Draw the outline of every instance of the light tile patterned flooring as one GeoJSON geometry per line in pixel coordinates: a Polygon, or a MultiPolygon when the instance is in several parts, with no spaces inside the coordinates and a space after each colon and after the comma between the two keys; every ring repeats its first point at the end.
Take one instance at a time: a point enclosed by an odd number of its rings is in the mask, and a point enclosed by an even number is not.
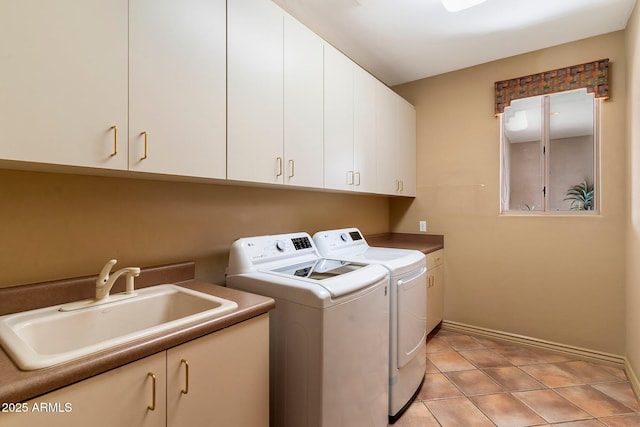
{"type": "Polygon", "coordinates": [[[573,359],[555,354],[443,330],[440,330],[426,341],[427,372],[424,384],[414,403],[393,427],[429,427],[433,426],[454,427],[496,427],[552,426],[565,427],[640,426],[640,407],[623,370],[607,366],[573,359]]]}

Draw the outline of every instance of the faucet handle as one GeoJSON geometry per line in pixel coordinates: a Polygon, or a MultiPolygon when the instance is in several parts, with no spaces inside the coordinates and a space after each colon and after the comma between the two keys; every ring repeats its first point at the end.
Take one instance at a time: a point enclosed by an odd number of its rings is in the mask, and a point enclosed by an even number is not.
{"type": "Polygon", "coordinates": [[[96,282],[97,286],[101,286],[107,283],[112,267],[117,263],[117,259],[110,259],[105,265],[102,269],[96,282]]]}

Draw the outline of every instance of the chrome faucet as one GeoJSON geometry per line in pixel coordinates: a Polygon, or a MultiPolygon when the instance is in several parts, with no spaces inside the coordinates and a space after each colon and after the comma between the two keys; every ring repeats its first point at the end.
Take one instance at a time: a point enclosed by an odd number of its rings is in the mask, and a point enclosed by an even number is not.
{"type": "Polygon", "coordinates": [[[113,259],[108,261],[101,271],[96,283],[96,300],[102,300],[109,296],[109,294],[115,282],[122,274],[126,274],[125,281],[126,279],[126,287],[125,294],[133,294],[134,290],[134,277],[138,277],[140,273],[140,267],[129,267],[123,268],[111,274],[111,269],[117,262],[117,260],[113,259]]]}

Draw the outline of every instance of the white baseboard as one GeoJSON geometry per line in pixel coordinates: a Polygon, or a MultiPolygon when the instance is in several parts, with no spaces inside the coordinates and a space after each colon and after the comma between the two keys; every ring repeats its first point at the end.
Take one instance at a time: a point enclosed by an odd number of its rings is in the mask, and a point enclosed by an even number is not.
{"type": "Polygon", "coordinates": [[[629,362],[627,358],[624,358],[625,364],[624,368],[628,379],[632,387],[636,397],[640,397],[640,382],[635,372],[629,362]]]}
{"type": "Polygon", "coordinates": [[[443,320],[441,327],[442,329],[485,338],[495,340],[512,343],[523,346],[552,352],[582,360],[604,364],[618,368],[625,369],[637,395],[640,395],[638,385],[637,376],[634,383],[629,374],[629,372],[633,373],[625,357],[608,353],[563,344],[515,334],[449,321],[443,320]]]}

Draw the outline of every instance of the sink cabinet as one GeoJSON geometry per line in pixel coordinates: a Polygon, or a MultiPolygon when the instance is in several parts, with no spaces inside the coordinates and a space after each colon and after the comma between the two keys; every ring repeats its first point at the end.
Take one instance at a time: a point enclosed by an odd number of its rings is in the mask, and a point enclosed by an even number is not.
{"type": "Polygon", "coordinates": [[[269,326],[268,313],[222,330],[208,336],[192,341],[167,351],[167,427],[190,427],[218,425],[223,426],[253,427],[269,426],[269,326]],[[189,376],[187,391],[187,366],[188,362],[189,376]]]}
{"type": "Polygon", "coordinates": [[[142,359],[17,405],[24,412],[0,413],[0,424],[4,427],[28,426],[33,427],[120,426],[164,427],[225,425],[243,427],[268,426],[269,418],[268,314],[264,314],[170,349],[142,359]]]}
{"type": "Polygon", "coordinates": [[[443,320],[444,302],[444,268],[443,264],[444,258],[444,250],[443,249],[427,254],[426,258],[427,264],[427,334],[431,331],[443,320]]]}

